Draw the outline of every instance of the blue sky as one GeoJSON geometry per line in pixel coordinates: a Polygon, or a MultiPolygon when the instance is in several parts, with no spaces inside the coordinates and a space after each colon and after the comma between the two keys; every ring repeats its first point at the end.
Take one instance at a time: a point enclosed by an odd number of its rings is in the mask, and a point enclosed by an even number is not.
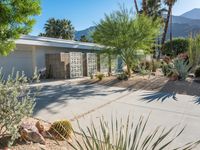
{"type": "MultiPolygon", "coordinates": [[[[96,23],[98,23],[101,18],[103,18],[105,13],[109,13],[119,8],[119,4],[124,4],[129,8],[134,8],[134,5],[133,0],[41,0],[42,6],[42,14],[39,16],[35,17],[37,22],[36,23],[31,34],[32,35],[37,35],[41,32],[43,31],[43,27],[46,21],[47,20],[52,17],[61,19],[63,18],[71,20],[76,30],[82,30],[94,25],[96,23]]],[[[178,1],[175,6],[173,11],[174,15],[179,15],[194,8],[200,8],[200,0],[178,0],[178,1]]],[[[138,0],[140,4],[140,2],[142,0],[138,0]]]]}

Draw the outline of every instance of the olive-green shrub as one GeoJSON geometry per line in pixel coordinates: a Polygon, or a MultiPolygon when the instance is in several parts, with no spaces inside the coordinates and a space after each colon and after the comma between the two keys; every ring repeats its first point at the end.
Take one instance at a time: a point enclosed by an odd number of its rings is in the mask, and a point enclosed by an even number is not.
{"type": "Polygon", "coordinates": [[[119,74],[118,73],[117,78],[119,80],[128,80],[128,74],[125,72],[123,72],[119,74]]]}
{"type": "Polygon", "coordinates": [[[100,81],[106,76],[102,73],[97,73],[96,76],[96,78],[100,81]]]}
{"type": "MultiPolygon", "coordinates": [[[[0,138],[5,136],[6,135],[12,136],[8,144],[8,146],[12,145],[15,140],[19,137],[19,133],[18,132],[20,123],[24,117],[26,117],[31,116],[35,104],[34,102],[35,98],[35,94],[31,94],[30,92],[30,88],[28,85],[28,80],[26,76],[22,73],[17,72],[16,74],[13,73],[6,78],[3,75],[2,70],[1,68],[0,75],[0,138]]],[[[39,78],[36,75],[33,79],[34,80],[39,78]]]]}

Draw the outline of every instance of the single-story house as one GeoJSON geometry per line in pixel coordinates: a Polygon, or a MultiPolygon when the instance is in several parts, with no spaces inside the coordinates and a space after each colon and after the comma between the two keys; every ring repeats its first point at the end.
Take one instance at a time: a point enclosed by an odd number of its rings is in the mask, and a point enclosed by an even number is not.
{"type": "MultiPolygon", "coordinates": [[[[98,69],[97,62],[98,59],[94,54],[101,50],[103,46],[93,43],[88,43],[75,41],[71,40],[67,40],[52,38],[34,36],[24,35],[20,39],[16,40],[16,49],[7,56],[0,56],[0,65],[3,69],[3,73],[7,75],[12,72],[13,68],[18,71],[23,71],[30,78],[33,74],[36,67],[38,71],[39,70],[45,70],[48,68],[50,69],[46,72],[57,72],[57,76],[61,69],[57,69],[62,65],[67,66],[67,62],[70,64],[68,70],[63,70],[71,72],[69,78],[85,76],[91,72],[84,73],[84,65],[88,70],[88,67],[101,71],[98,69]],[[82,55],[86,54],[85,58],[87,59],[87,63],[91,64],[84,64],[84,59],[82,59],[82,55]],[[65,57],[69,59],[69,61],[62,62],[62,59],[65,59],[65,57]],[[53,64],[50,63],[53,62],[53,64]]],[[[56,75],[54,73],[55,77],[56,79],[56,75]]],[[[65,78],[68,78],[66,75],[65,78]]]]}

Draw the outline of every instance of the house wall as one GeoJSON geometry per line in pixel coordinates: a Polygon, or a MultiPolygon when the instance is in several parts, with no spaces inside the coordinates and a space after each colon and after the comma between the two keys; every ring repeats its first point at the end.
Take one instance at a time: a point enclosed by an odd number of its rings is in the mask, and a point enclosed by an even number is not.
{"type": "Polygon", "coordinates": [[[33,66],[32,55],[32,51],[31,47],[27,46],[18,45],[16,48],[16,50],[12,52],[7,56],[0,56],[0,67],[3,68],[3,73],[5,77],[12,73],[13,68],[14,69],[16,73],[16,71],[24,71],[26,75],[27,76],[31,76],[33,73],[33,66]]]}
{"type": "MultiPolygon", "coordinates": [[[[16,47],[16,49],[7,56],[6,57],[0,56],[0,67],[4,68],[3,69],[3,72],[5,75],[6,76],[11,73],[13,68],[17,71],[24,71],[26,75],[26,76],[31,77],[33,74],[36,67],[38,71],[45,71],[46,67],[45,60],[45,55],[48,54],[59,54],[63,52],[65,53],[68,52],[82,52],[84,53],[95,52],[94,50],[76,49],[63,48],[57,47],[37,46],[27,45],[17,44],[16,47]]],[[[84,75],[88,74],[87,73],[86,71],[84,75]]]]}
{"type": "Polygon", "coordinates": [[[71,52],[69,51],[73,52],[71,51],[76,52],[82,52],[86,53],[87,52],[91,52],[91,50],[88,50],[74,49],[63,48],[53,47],[37,46],[36,48],[35,46],[36,51],[35,55],[36,53],[35,59],[36,57],[36,66],[38,70],[42,70],[45,69],[46,65],[45,67],[45,55],[48,54],[57,54],[63,52],[71,52]]]}

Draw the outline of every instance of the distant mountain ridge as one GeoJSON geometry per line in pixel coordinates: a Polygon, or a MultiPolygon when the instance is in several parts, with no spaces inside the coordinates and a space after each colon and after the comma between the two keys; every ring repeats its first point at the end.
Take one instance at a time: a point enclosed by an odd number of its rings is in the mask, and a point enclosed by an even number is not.
{"type": "Polygon", "coordinates": [[[195,19],[199,20],[200,18],[200,8],[196,8],[194,9],[193,9],[181,15],[183,17],[191,19],[195,19]]]}
{"type": "MultiPolygon", "coordinates": [[[[172,30],[173,32],[173,37],[188,37],[192,34],[194,35],[198,33],[200,33],[200,8],[195,8],[179,16],[173,16],[172,20],[173,20],[172,30]]],[[[95,29],[95,25],[84,30],[78,31],[76,31],[75,35],[75,39],[78,40],[80,40],[81,36],[84,35],[87,37],[89,37],[90,40],[92,40],[90,34],[91,36],[91,31],[92,33],[95,29]]],[[[170,27],[167,34],[167,38],[169,38],[169,35],[170,27]]]]}
{"type": "Polygon", "coordinates": [[[81,36],[86,36],[89,40],[93,40],[91,38],[91,33],[95,30],[95,26],[91,26],[93,27],[90,27],[84,30],[78,31],[75,32],[75,38],[76,40],[80,40],[81,36]]]}

